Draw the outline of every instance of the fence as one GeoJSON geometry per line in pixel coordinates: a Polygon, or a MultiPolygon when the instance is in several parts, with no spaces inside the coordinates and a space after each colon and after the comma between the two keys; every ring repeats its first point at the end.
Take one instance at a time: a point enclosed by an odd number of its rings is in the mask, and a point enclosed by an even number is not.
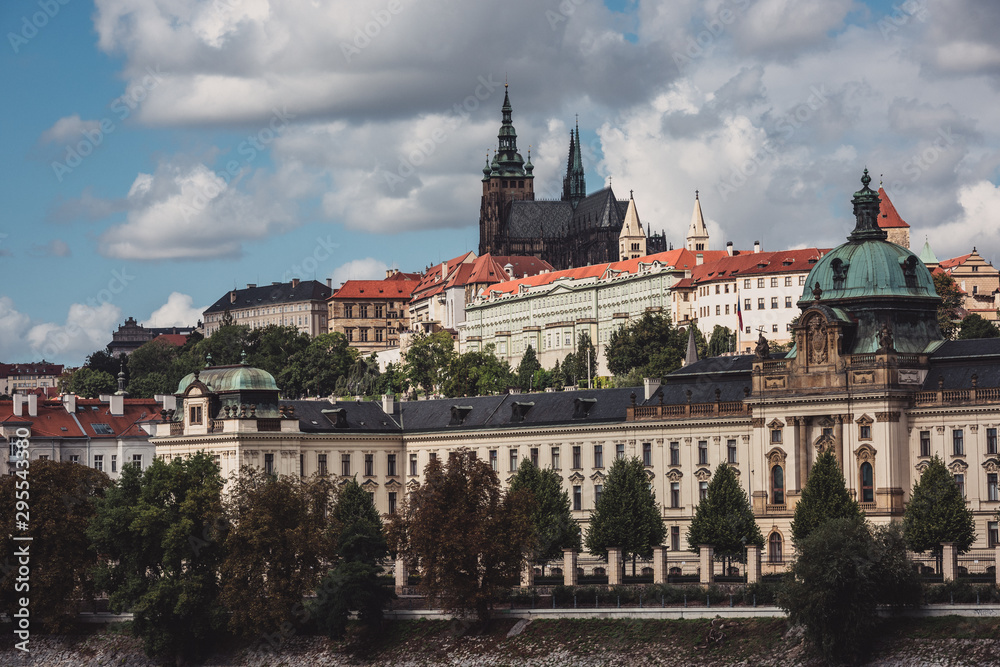
{"type": "Polygon", "coordinates": [[[957,556],[956,569],[957,578],[966,581],[974,582],[991,583],[996,581],[996,554],[995,550],[972,550],[957,556]]]}

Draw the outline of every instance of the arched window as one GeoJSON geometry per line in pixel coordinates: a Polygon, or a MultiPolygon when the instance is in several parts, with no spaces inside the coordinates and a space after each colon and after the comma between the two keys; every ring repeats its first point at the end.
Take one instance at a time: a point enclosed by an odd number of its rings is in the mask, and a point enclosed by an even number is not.
{"type": "Polygon", "coordinates": [[[769,538],[769,542],[768,561],[772,563],[779,563],[783,562],[782,543],[782,538],[779,532],[773,532],[769,538]]]}
{"type": "Polygon", "coordinates": [[[771,490],[772,504],[782,504],[785,502],[784,491],[784,479],[783,468],[779,465],[774,465],[771,470],[771,490]]]}
{"type": "Polygon", "coordinates": [[[866,503],[874,502],[873,471],[871,464],[866,462],[861,465],[860,471],[861,483],[861,502],[866,503]]]}

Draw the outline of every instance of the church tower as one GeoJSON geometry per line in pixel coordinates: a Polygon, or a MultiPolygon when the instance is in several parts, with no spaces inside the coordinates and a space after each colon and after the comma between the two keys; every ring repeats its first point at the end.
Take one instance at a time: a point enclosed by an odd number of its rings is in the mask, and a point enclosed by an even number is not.
{"type": "Polygon", "coordinates": [[[709,235],[704,221],[699,199],[698,191],[696,189],[696,196],[690,225],[686,241],[688,250],[694,252],[709,250],[709,235]]]}
{"type": "Polygon", "coordinates": [[[579,201],[586,197],[586,190],[584,170],[582,160],[578,121],[577,122],[576,129],[570,133],[571,138],[570,143],[566,175],[564,179],[562,200],[571,202],[574,208],[579,201]]]}
{"type": "Polygon", "coordinates": [[[630,191],[630,198],[623,225],[619,237],[619,261],[647,256],[646,237],[638,216],[632,193],[630,191]]]}
{"type": "Polygon", "coordinates": [[[526,162],[519,153],[516,145],[517,134],[512,122],[512,108],[505,83],[505,96],[502,108],[502,122],[498,137],[498,147],[492,160],[483,169],[483,193],[481,202],[479,255],[490,253],[497,255],[511,255],[506,227],[510,204],[514,200],[534,200],[532,165],[529,158],[526,162]]]}

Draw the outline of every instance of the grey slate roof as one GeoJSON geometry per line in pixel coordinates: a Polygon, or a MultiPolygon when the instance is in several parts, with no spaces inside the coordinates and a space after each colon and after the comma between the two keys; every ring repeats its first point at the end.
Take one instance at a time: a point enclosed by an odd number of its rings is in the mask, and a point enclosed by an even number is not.
{"type": "MultiPolygon", "coordinates": [[[[719,400],[726,402],[743,400],[745,396],[744,388],[752,388],[751,372],[754,355],[738,355],[708,358],[677,370],[669,374],[664,378],[660,389],[663,393],[665,404],[682,404],[688,401],[686,391],[691,390],[691,403],[707,403],[716,401],[715,388],[720,390],[719,400]]],[[[659,402],[659,397],[655,395],[644,404],[654,405],[659,402]]],[[[773,358],[782,358],[783,354],[776,354],[773,358]]]]}
{"type": "Polygon", "coordinates": [[[292,288],[292,282],[258,286],[250,288],[235,290],[236,300],[232,302],[229,291],[212,305],[204,312],[219,312],[242,308],[259,307],[314,300],[325,300],[331,296],[332,290],[324,283],[313,280],[299,282],[297,286],[292,288]]]}
{"type": "Polygon", "coordinates": [[[924,391],[938,390],[939,377],[944,379],[943,389],[970,389],[972,385],[972,374],[977,375],[977,386],[982,388],[993,387],[1000,387],[1000,339],[971,339],[965,340],[945,341],[930,357],[930,368],[923,386],[924,391]]]}
{"type": "Polygon", "coordinates": [[[511,238],[564,238],[572,231],[596,228],[609,228],[617,231],[621,229],[629,201],[616,200],[610,187],[593,193],[581,200],[574,209],[569,201],[535,201],[519,200],[512,202],[508,223],[509,234],[511,238]]]}
{"type": "Polygon", "coordinates": [[[325,400],[314,401],[306,400],[282,401],[295,407],[295,416],[299,421],[299,430],[305,433],[354,432],[368,432],[399,433],[400,429],[397,423],[383,411],[380,403],[372,402],[339,401],[333,402],[325,400]],[[335,426],[335,416],[333,421],[323,411],[341,409],[346,412],[346,426],[341,428],[335,426]]]}

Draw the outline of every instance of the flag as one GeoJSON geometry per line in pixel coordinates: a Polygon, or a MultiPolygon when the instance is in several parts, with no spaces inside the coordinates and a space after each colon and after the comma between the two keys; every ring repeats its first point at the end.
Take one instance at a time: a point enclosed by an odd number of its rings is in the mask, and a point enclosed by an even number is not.
{"type": "Polygon", "coordinates": [[[737,313],[739,329],[741,332],[743,328],[743,323],[741,307],[740,304],[739,297],[737,294],[737,313]]]}

